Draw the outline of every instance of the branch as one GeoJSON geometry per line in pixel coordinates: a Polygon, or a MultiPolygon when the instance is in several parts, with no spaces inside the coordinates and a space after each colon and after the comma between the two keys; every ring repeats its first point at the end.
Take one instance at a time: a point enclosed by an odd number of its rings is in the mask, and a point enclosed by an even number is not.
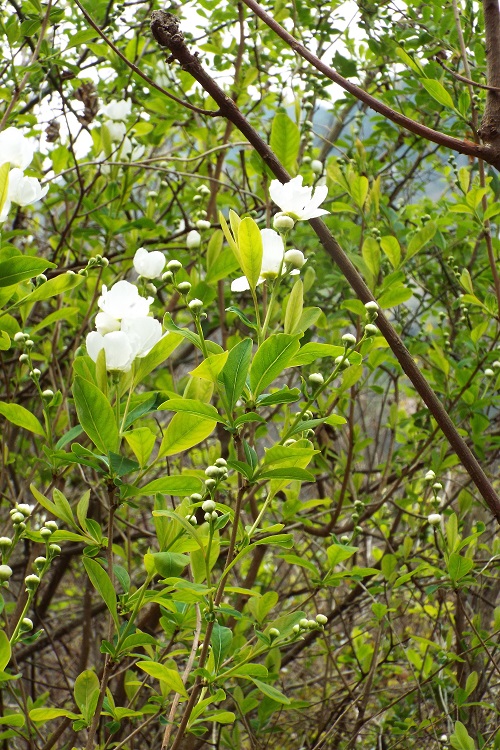
{"type": "MultiPolygon", "coordinates": [[[[482,133],[482,137],[485,142],[483,146],[467,140],[461,140],[432,129],[394,110],[342,76],[329,66],[324,63],[291,35],[264,10],[255,0],[242,0],[270,28],[298,54],[310,63],[328,78],[371,108],[394,123],[423,138],[444,147],[465,155],[480,158],[500,170],[500,132],[497,140],[489,138],[488,132],[482,133]]],[[[499,86],[498,80],[491,80],[488,73],[488,85],[499,86]]],[[[489,4],[494,4],[498,7],[498,0],[484,0],[489,4]]],[[[489,96],[498,96],[491,91],[489,96]]],[[[500,114],[496,121],[500,122],[500,114]]]]}
{"type": "MultiPolygon", "coordinates": [[[[483,0],[483,6],[485,29],[487,74],[487,82],[490,87],[500,88],[500,12],[498,0],[483,0]]],[[[479,134],[483,140],[493,145],[500,153],[500,94],[496,91],[489,89],[487,96],[486,104],[479,134]]]]}
{"type": "MultiPolygon", "coordinates": [[[[221,114],[229,119],[249,141],[277,178],[284,183],[290,180],[290,176],[270,148],[249,123],[231,98],[227,96],[214,80],[202,67],[198,58],[189,51],[179,27],[179,20],[171,14],[164,11],[154,11],[151,15],[151,30],[157,42],[171,51],[172,55],[202,86],[220,107],[221,114]]],[[[412,356],[386,317],[380,311],[377,321],[378,326],[404,371],[433,416],[496,519],[500,524],[500,500],[479,463],[455,427],[445,409],[415,363],[412,356]]],[[[340,269],[351,286],[363,303],[374,300],[373,296],[359,273],[321,219],[310,219],[310,224],[327,252],[340,269]]]]}

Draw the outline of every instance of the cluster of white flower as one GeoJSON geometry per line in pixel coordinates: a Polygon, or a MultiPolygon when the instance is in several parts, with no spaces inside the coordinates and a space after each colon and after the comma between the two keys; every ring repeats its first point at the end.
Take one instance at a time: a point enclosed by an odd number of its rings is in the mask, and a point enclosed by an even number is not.
{"type": "Polygon", "coordinates": [[[122,279],[109,289],[104,284],[98,303],[101,312],[97,314],[95,322],[96,330],[87,335],[86,344],[88,355],[96,362],[100,351],[104,348],[107,370],[129,372],[136,357],[145,357],[162,336],[162,324],[148,313],[153,297],[141,297],[136,286],[122,279]]]}
{"type": "Polygon", "coordinates": [[[9,163],[11,168],[9,173],[7,195],[5,202],[0,212],[0,222],[4,222],[8,216],[12,203],[24,206],[35,203],[45,196],[48,191],[48,186],[42,188],[38,180],[33,177],[26,177],[23,172],[30,164],[33,158],[34,150],[30,141],[15,127],[10,127],[0,133],[0,166],[9,163]]]}
{"type": "Polygon", "coordinates": [[[107,129],[112,142],[121,143],[120,152],[120,158],[130,157],[133,162],[139,160],[145,152],[145,147],[126,136],[127,128],[125,122],[133,109],[131,100],[111,101],[101,109],[101,113],[107,117],[103,124],[107,129]]]}
{"type": "MultiPolygon", "coordinates": [[[[302,176],[298,176],[284,184],[277,180],[271,182],[269,191],[272,199],[282,210],[274,217],[274,228],[283,231],[287,231],[293,228],[295,221],[300,220],[306,220],[318,217],[329,212],[318,207],[326,198],[328,190],[326,186],[319,186],[315,190],[302,184],[303,180],[302,176]]],[[[261,233],[263,249],[262,264],[258,285],[267,280],[275,278],[284,271],[292,275],[297,274],[306,261],[302,252],[296,249],[285,250],[282,236],[272,229],[262,229],[261,233]]],[[[243,292],[250,288],[248,281],[244,275],[234,280],[231,285],[231,291],[236,292],[243,292]]]]}

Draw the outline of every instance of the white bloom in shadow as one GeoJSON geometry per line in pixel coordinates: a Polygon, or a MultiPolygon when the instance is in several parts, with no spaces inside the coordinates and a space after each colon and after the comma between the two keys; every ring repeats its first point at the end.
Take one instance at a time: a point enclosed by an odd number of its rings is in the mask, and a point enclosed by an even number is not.
{"type": "Polygon", "coordinates": [[[298,176],[284,184],[277,180],[271,182],[269,191],[272,199],[280,208],[282,212],[286,213],[296,220],[306,220],[330,213],[327,210],[319,208],[320,204],[326,199],[328,191],[327,186],[317,186],[313,193],[313,188],[302,185],[303,180],[303,176],[298,176]]]}
{"type": "Polygon", "coordinates": [[[101,350],[104,349],[106,360],[106,369],[127,372],[131,369],[134,356],[132,345],[127,334],[121,331],[113,331],[103,336],[99,333],[95,331],[88,334],[86,340],[86,345],[87,351],[92,360],[95,362],[101,350]]]}
{"type": "Polygon", "coordinates": [[[159,278],[163,271],[166,261],[165,256],[159,251],[154,251],[148,252],[143,246],[136,251],[133,261],[134,268],[139,275],[145,278],[150,279],[159,278]]]}
{"type": "Polygon", "coordinates": [[[0,165],[9,162],[12,167],[17,167],[23,170],[31,163],[34,153],[34,148],[28,139],[23,135],[21,131],[14,127],[9,127],[0,133],[0,165]]]}
{"type": "Polygon", "coordinates": [[[132,104],[131,100],[120,100],[122,101],[113,100],[101,108],[101,113],[103,114],[112,120],[116,121],[125,120],[131,114],[132,108],[132,104]]]}
{"type": "Polygon", "coordinates": [[[42,188],[38,180],[33,177],[25,177],[23,171],[19,168],[13,168],[9,174],[8,201],[24,206],[35,203],[45,196],[49,190],[48,186],[42,188]]]}
{"type": "Polygon", "coordinates": [[[162,337],[162,327],[160,322],[152,317],[144,317],[142,318],[124,319],[121,325],[121,329],[127,336],[131,344],[134,357],[145,357],[153,347],[162,337]]]}

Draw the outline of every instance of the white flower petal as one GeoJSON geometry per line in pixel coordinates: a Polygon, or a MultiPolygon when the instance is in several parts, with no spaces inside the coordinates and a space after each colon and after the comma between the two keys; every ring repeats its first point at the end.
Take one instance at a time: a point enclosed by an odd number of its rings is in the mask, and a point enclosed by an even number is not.
{"type": "Polygon", "coordinates": [[[241,292],[249,290],[250,288],[247,278],[243,276],[232,281],[231,286],[231,292],[241,292]]]}
{"type": "Polygon", "coordinates": [[[133,262],[134,268],[139,275],[148,279],[152,279],[160,277],[166,262],[165,256],[159,251],[148,252],[143,246],[136,251],[133,262]]]}
{"type": "Polygon", "coordinates": [[[92,332],[87,335],[86,342],[87,352],[93,361],[97,361],[98,354],[103,348],[105,352],[106,366],[106,370],[116,370],[126,372],[130,370],[134,357],[132,346],[127,335],[120,331],[114,331],[103,336],[96,332],[92,332]]]}
{"type": "Polygon", "coordinates": [[[282,265],[284,253],[284,246],[282,237],[274,230],[270,229],[263,229],[261,232],[263,247],[263,251],[261,271],[261,275],[264,276],[271,274],[277,275],[282,265]]]}
{"type": "Polygon", "coordinates": [[[115,318],[104,312],[102,312],[97,314],[95,321],[96,328],[98,332],[102,336],[113,331],[120,330],[120,321],[115,318]]]}
{"type": "Polygon", "coordinates": [[[131,114],[132,108],[132,104],[131,100],[123,100],[121,101],[113,100],[101,108],[101,113],[105,115],[112,120],[117,121],[126,120],[127,116],[131,114]]]}
{"type": "Polygon", "coordinates": [[[145,317],[141,318],[122,319],[121,330],[127,336],[131,346],[134,357],[145,357],[153,347],[162,337],[162,327],[160,322],[152,317],[145,317]]]}
{"type": "Polygon", "coordinates": [[[28,139],[23,135],[21,131],[14,127],[10,127],[0,132],[0,165],[10,161],[11,167],[17,167],[23,170],[30,164],[33,158],[34,148],[28,139]]]}
{"type": "Polygon", "coordinates": [[[313,194],[312,188],[302,185],[303,178],[299,175],[288,182],[284,184],[275,179],[271,182],[269,191],[272,199],[280,208],[285,213],[290,214],[293,218],[302,219],[314,218],[330,212],[324,209],[320,209],[319,206],[325,199],[327,195],[327,186],[318,186],[313,194]]]}
{"type": "Polygon", "coordinates": [[[124,280],[118,282],[108,291],[104,284],[102,288],[102,294],[98,301],[99,308],[113,318],[120,320],[126,318],[146,317],[148,315],[150,306],[153,301],[152,297],[145,298],[140,296],[136,286],[124,280]]]}
{"type": "Polygon", "coordinates": [[[38,180],[32,177],[25,177],[23,171],[19,168],[13,168],[9,174],[8,197],[9,200],[22,206],[24,206],[35,203],[45,196],[48,191],[48,186],[42,188],[38,180]]]}

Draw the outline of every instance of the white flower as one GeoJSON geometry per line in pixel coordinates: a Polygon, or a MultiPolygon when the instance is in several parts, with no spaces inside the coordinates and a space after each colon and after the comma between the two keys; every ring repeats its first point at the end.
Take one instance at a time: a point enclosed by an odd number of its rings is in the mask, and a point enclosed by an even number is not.
{"type": "Polygon", "coordinates": [[[106,120],[103,125],[108,129],[110,137],[112,141],[122,141],[125,136],[127,129],[126,125],[122,122],[118,121],[106,120]]]}
{"type": "Polygon", "coordinates": [[[21,168],[13,168],[9,174],[8,201],[24,206],[35,203],[45,196],[48,191],[48,186],[42,188],[38,180],[32,177],[25,177],[21,168]]]}
{"type": "MultiPolygon", "coordinates": [[[[275,278],[279,274],[283,264],[284,256],[284,245],[281,236],[275,231],[271,229],[262,229],[261,233],[263,249],[262,264],[259,278],[257,284],[261,284],[267,279],[275,278]]],[[[232,292],[242,292],[250,289],[247,277],[243,276],[232,281],[231,288],[232,292]]]]}
{"type": "Polygon", "coordinates": [[[427,519],[428,523],[434,526],[440,525],[442,517],[440,514],[434,513],[429,515],[427,519]]]}
{"type": "Polygon", "coordinates": [[[124,137],[122,145],[120,151],[120,157],[124,158],[129,157],[131,161],[137,161],[142,158],[146,150],[145,146],[139,144],[134,140],[133,142],[129,137],[124,137]]]}
{"type": "Polygon", "coordinates": [[[106,313],[102,312],[97,314],[95,321],[96,328],[99,334],[103,336],[111,332],[120,330],[120,321],[106,313]]]}
{"type": "Polygon", "coordinates": [[[142,318],[123,319],[121,326],[121,331],[126,334],[131,345],[134,358],[146,356],[153,347],[162,337],[162,327],[160,322],[152,317],[140,317],[142,318]]]}
{"type": "Polygon", "coordinates": [[[166,262],[165,256],[159,251],[148,252],[146,248],[142,247],[136,251],[133,262],[134,268],[139,275],[145,278],[150,279],[159,278],[161,275],[166,262]]]}
{"type": "Polygon", "coordinates": [[[187,235],[186,240],[186,245],[188,249],[199,248],[201,241],[201,236],[199,232],[195,230],[191,230],[187,235]]]}
{"type": "Polygon", "coordinates": [[[5,222],[8,217],[9,212],[11,207],[11,202],[7,194],[7,198],[0,212],[0,223],[5,222]]]}
{"type": "Polygon", "coordinates": [[[10,127],[0,133],[0,165],[9,162],[12,167],[17,167],[23,170],[30,164],[33,158],[34,148],[28,139],[15,127],[10,127]]]}
{"type": "Polygon", "coordinates": [[[153,301],[152,297],[145,298],[140,296],[136,286],[124,280],[118,282],[108,291],[104,284],[102,288],[102,294],[98,301],[98,307],[111,317],[116,319],[144,317],[148,315],[150,306],[153,301]]]}
{"type": "Polygon", "coordinates": [[[324,201],[327,196],[328,190],[326,186],[318,186],[313,193],[313,189],[302,185],[303,180],[302,176],[298,176],[284,184],[275,179],[271,182],[269,191],[272,199],[280,208],[283,212],[288,214],[297,220],[301,218],[305,220],[318,217],[329,212],[318,207],[324,201]]]}
{"type": "Polygon", "coordinates": [[[106,369],[126,372],[130,371],[134,356],[132,345],[127,334],[121,331],[115,331],[108,333],[104,336],[95,331],[88,334],[86,340],[87,351],[92,360],[96,362],[100,351],[104,348],[106,361],[106,369]]]}
{"type": "Polygon", "coordinates": [[[122,101],[113,100],[103,107],[102,106],[101,112],[109,118],[115,121],[126,120],[127,116],[131,114],[132,108],[132,102],[129,100],[120,100],[122,101]]]}

